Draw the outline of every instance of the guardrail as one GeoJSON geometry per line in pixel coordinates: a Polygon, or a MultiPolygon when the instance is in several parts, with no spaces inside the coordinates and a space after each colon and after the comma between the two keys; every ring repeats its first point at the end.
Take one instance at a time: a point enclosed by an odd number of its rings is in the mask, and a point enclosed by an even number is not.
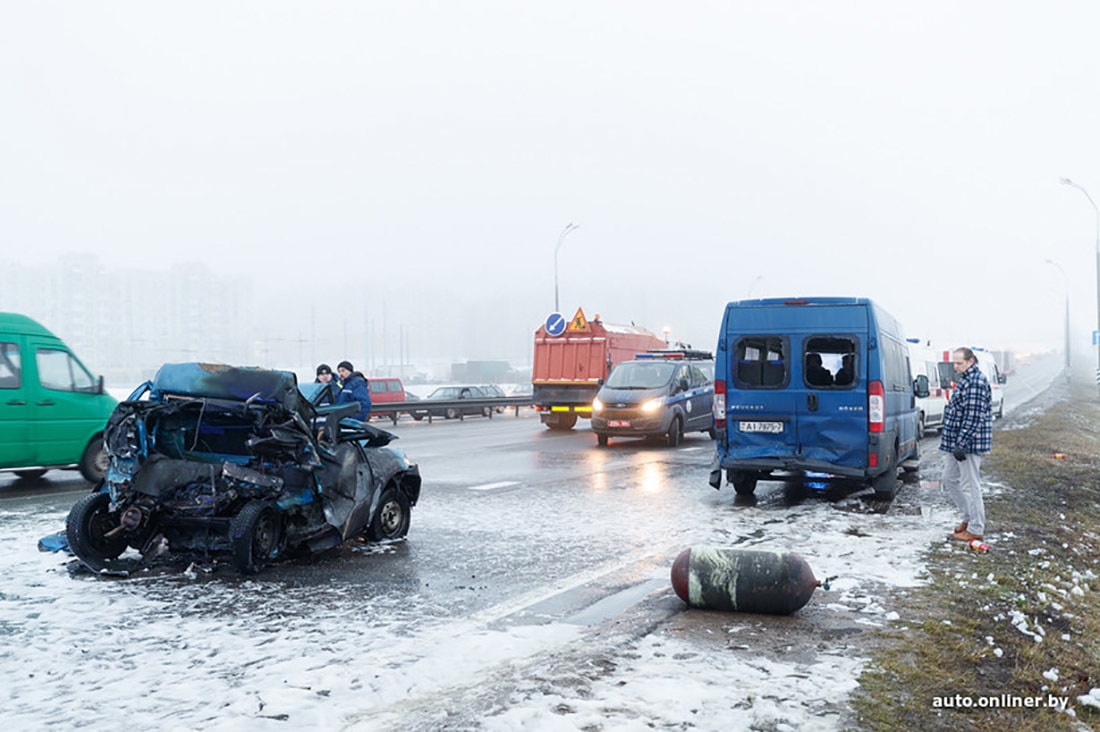
{"type": "Polygon", "coordinates": [[[435,418],[445,418],[449,410],[455,410],[457,419],[462,420],[466,416],[488,416],[491,420],[497,408],[514,408],[516,417],[518,417],[520,408],[533,406],[533,396],[523,396],[453,399],[452,400],[428,399],[398,402],[380,402],[372,405],[371,415],[386,416],[396,425],[400,414],[408,414],[414,417],[426,417],[430,423],[435,418]],[[468,410],[476,410],[478,415],[464,414],[468,410]]]}

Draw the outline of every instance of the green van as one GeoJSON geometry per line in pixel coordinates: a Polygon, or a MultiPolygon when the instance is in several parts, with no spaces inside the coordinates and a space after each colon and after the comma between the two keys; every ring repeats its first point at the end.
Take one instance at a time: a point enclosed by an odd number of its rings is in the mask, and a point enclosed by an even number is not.
{"type": "Polygon", "coordinates": [[[86,480],[96,483],[104,477],[107,465],[102,436],[105,423],[118,402],[105,391],[102,376],[95,378],[63,342],[40,324],[25,315],[0,312],[0,470],[13,470],[21,477],[38,478],[51,468],[77,467],[86,480]]]}

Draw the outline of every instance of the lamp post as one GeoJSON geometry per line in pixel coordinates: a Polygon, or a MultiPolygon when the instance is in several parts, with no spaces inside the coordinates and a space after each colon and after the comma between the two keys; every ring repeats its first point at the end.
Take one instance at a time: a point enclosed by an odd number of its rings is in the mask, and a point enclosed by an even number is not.
{"type": "Polygon", "coordinates": [[[1049,264],[1057,268],[1063,276],[1065,289],[1064,293],[1065,309],[1064,318],[1065,378],[1069,382],[1071,373],[1071,357],[1070,353],[1071,349],[1070,322],[1069,291],[1069,282],[1068,277],[1063,267],[1057,262],[1049,258],[1044,261],[1049,264]]]}
{"type": "Polygon", "coordinates": [[[555,312],[560,312],[559,305],[558,280],[558,253],[562,245],[564,239],[566,235],[580,227],[570,222],[562,231],[558,237],[556,246],[554,252],[554,283],[555,305],[555,312]]]}
{"type": "MultiPolygon", "coordinates": [[[[1085,188],[1068,178],[1061,178],[1060,182],[1065,185],[1078,189],[1084,194],[1094,210],[1096,217],[1096,258],[1097,280],[1097,327],[1100,331],[1100,210],[1085,188]]],[[[1098,388],[1100,388],[1100,348],[1097,348],[1097,355],[1098,371],[1097,369],[1098,388]]]]}

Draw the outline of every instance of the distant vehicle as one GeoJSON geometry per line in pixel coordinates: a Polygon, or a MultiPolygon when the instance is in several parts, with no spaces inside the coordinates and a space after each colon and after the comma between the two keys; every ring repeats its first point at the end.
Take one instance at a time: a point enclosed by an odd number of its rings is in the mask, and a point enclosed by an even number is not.
{"type": "Polygon", "coordinates": [[[901,325],[879,305],[865,298],[818,297],[808,298],[746,300],[727,304],[718,339],[715,381],[715,411],[718,436],[716,461],[709,483],[719,489],[722,469],[738,494],[753,494],[758,480],[779,472],[824,474],[826,481],[814,480],[815,486],[836,478],[869,483],[879,498],[892,499],[898,486],[897,470],[917,470],[919,453],[917,394],[901,325]]]}
{"type": "Polygon", "coordinates": [[[408,401],[405,396],[406,392],[400,378],[394,377],[369,377],[368,382],[372,404],[371,417],[377,416],[392,419],[393,411],[386,408],[387,403],[408,401]]]}
{"type": "Polygon", "coordinates": [[[41,477],[50,469],[76,467],[87,481],[95,483],[103,478],[107,469],[107,456],[103,447],[103,430],[118,401],[105,391],[103,376],[94,377],[65,343],[43,326],[27,316],[14,313],[0,313],[0,470],[14,470],[19,477],[30,479],[41,477]]]}
{"type": "Polygon", "coordinates": [[[908,348],[912,375],[915,381],[923,376],[926,380],[928,396],[916,398],[919,414],[919,434],[923,435],[926,431],[942,429],[945,408],[947,401],[945,384],[942,383],[942,376],[939,369],[939,352],[927,345],[922,345],[918,339],[908,339],[908,348]]]}
{"type": "Polygon", "coordinates": [[[639,354],[631,361],[623,361],[616,365],[594,400],[591,425],[600,446],[607,446],[611,436],[645,437],[665,437],[670,446],[677,447],[685,433],[699,431],[708,433],[712,439],[716,436],[713,410],[714,394],[714,361],[711,353],[691,350],[663,350],[639,354]]]}
{"type": "Polygon", "coordinates": [[[472,385],[464,386],[443,386],[437,388],[421,401],[422,405],[417,408],[414,417],[419,420],[425,416],[440,417],[451,419],[469,415],[490,416],[490,408],[479,406],[461,407],[432,407],[429,403],[433,401],[450,401],[464,399],[476,400],[490,398],[479,386],[472,385]]]}
{"type": "MultiPolygon", "coordinates": [[[[990,385],[992,413],[994,418],[1003,418],[1004,412],[1004,393],[1003,386],[1007,381],[1007,376],[1000,372],[999,368],[987,353],[977,348],[973,348],[974,353],[978,360],[979,368],[985,376],[990,385]]],[[[954,390],[956,373],[954,367],[951,350],[945,350],[942,355],[943,359],[938,365],[939,371],[944,387],[945,398],[949,401],[954,390]]]]}
{"type": "Polygon", "coordinates": [[[534,407],[540,414],[540,420],[551,430],[571,430],[579,418],[591,418],[592,402],[612,367],[619,362],[632,359],[636,353],[668,347],[663,338],[643,328],[632,325],[605,324],[596,316],[590,321],[586,319],[580,307],[572,319],[556,336],[549,333],[545,324],[535,332],[532,377],[532,396],[534,407]]]}
{"type": "MultiPolygon", "coordinates": [[[[479,385],[479,387],[488,397],[499,397],[503,398],[507,396],[503,389],[499,385],[491,384],[486,385],[479,385]]],[[[497,414],[503,413],[505,410],[505,406],[498,406],[493,408],[497,414]]]]}
{"type": "MultiPolygon", "coordinates": [[[[388,446],[394,435],[358,421],[340,418],[356,411],[356,404],[316,406],[298,390],[293,372],[198,363],[167,364],[114,410],[104,433],[111,461],[106,480],[72,506],[65,527],[67,546],[87,567],[100,574],[124,574],[133,562],[119,559],[129,546],[141,553],[143,564],[163,556],[227,561],[241,573],[256,573],[267,564],[290,555],[316,553],[361,536],[371,542],[405,537],[421,486],[419,469],[400,451],[388,446]]],[[[326,391],[321,384],[308,384],[315,396],[326,391]]]]}

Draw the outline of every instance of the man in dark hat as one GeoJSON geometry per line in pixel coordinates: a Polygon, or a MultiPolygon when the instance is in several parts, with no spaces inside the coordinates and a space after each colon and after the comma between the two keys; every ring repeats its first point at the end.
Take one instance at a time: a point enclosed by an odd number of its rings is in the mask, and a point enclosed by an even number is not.
{"type": "Polygon", "coordinates": [[[317,366],[316,373],[315,383],[319,383],[326,384],[331,392],[333,403],[338,398],[340,390],[340,385],[335,379],[331,367],[324,362],[317,366]]]}
{"type": "Polygon", "coordinates": [[[361,409],[349,418],[367,422],[372,406],[368,381],[362,373],[355,370],[351,362],[344,360],[338,364],[337,369],[342,386],[336,403],[343,403],[358,402],[361,409]]]}

